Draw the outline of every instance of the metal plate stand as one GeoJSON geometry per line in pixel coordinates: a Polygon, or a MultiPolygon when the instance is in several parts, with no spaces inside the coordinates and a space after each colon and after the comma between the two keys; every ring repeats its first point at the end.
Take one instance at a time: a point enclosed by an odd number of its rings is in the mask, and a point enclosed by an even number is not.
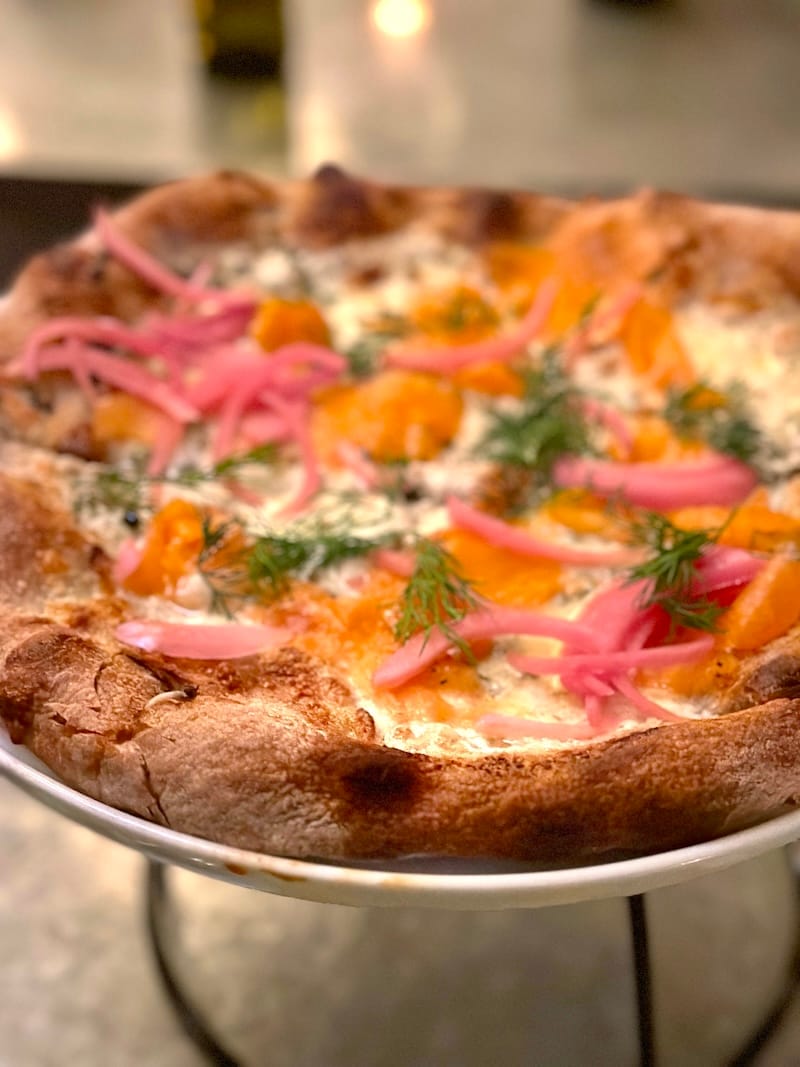
{"type": "MultiPolygon", "coordinates": [[[[232,1054],[215,1034],[211,1025],[184,990],[171,957],[170,941],[175,924],[171,915],[168,873],[166,865],[150,860],[147,867],[146,888],[146,929],[161,984],[183,1030],[199,1051],[216,1067],[244,1067],[243,1063],[232,1054]]],[[[637,1032],[640,1067],[656,1067],[657,1055],[652,990],[652,980],[645,893],[627,897],[633,971],[635,979],[637,1032]]],[[[798,943],[787,979],[775,1003],[763,1021],[729,1063],[729,1067],[748,1067],[755,1064],[758,1056],[778,1028],[800,982],[800,941],[798,943]]]]}

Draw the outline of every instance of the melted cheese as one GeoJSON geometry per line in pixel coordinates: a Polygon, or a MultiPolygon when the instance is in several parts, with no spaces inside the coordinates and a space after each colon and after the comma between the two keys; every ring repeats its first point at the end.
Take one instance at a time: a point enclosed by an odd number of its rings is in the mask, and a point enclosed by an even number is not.
{"type": "MultiPolygon", "coordinates": [[[[479,288],[486,285],[479,258],[470,251],[414,231],[321,252],[268,250],[253,265],[242,251],[229,250],[216,268],[223,282],[254,281],[270,293],[290,292],[300,274],[309,281],[331,329],[334,348],[347,349],[381,313],[402,313],[431,290],[466,282],[479,288]],[[359,288],[351,282],[355,273],[373,271],[375,283],[359,288]]],[[[748,390],[765,435],[785,448],[790,465],[800,465],[800,359],[787,359],[787,352],[800,353],[800,316],[765,313],[738,319],[695,305],[677,314],[678,329],[701,378],[724,388],[746,372],[748,390]]],[[[360,495],[348,521],[365,535],[404,530],[430,535],[448,527],[443,501],[450,492],[469,497],[489,469],[475,450],[485,433],[491,404],[515,409],[514,399],[494,400],[467,392],[464,418],[453,443],[431,462],[408,464],[406,475],[428,498],[420,502],[387,501],[381,494],[364,494],[354,473],[345,470],[327,473],[324,491],[313,500],[301,521],[310,524],[330,513],[348,495],[360,495]]],[[[482,695],[474,704],[475,715],[491,712],[558,722],[581,722],[584,714],[579,702],[556,679],[521,676],[505,659],[509,649],[542,652],[542,643],[529,637],[496,640],[494,652],[478,666],[482,695]]],[[[221,485],[164,485],[162,501],[179,497],[234,514],[251,530],[285,531],[292,522],[281,513],[296,492],[303,473],[290,463],[281,462],[263,471],[247,470],[247,486],[266,495],[263,507],[245,505],[221,485]]],[[[454,722],[398,722],[370,686],[357,684],[357,696],[374,718],[385,743],[427,752],[488,751],[511,742],[490,741],[454,714],[454,722]]],[[[581,355],[574,370],[577,385],[629,412],[656,407],[662,398],[634,376],[619,344],[581,355]]],[[[10,466],[40,480],[45,474],[60,487],[67,506],[74,508],[97,469],[80,461],[5,444],[2,451],[10,466]]],[[[174,603],[132,598],[137,613],[202,620],[209,609],[207,585],[195,574],[182,580],[174,603]]],[[[544,610],[570,618],[577,617],[593,593],[610,579],[612,571],[572,570],[562,592],[544,610]]],[[[113,557],[130,532],[116,513],[83,509],[80,523],[113,557]]],[[[370,571],[366,560],[349,560],[319,576],[318,585],[332,597],[353,597],[353,586],[370,571]]],[[[209,464],[207,440],[195,431],[175,458],[174,469],[209,464]]],[[[677,701],[659,690],[652,698],[685,716],[709,715],[708,701],[677,701]]],[[[532,751],[567,748],[572,742],[519,740],[512,747],[532,751]]],[[[619,731],[656,726],[656,721],[621,717],[619,731]]],[[[564,540],[587,547],[606,545],[601,539],[581,537],[564,530],[564,540]]],[[[466,714],[465,697],[453,696],[453,711],[466,714]]],[[[800,515],[799,492],[793,508],[800,515]]]]}

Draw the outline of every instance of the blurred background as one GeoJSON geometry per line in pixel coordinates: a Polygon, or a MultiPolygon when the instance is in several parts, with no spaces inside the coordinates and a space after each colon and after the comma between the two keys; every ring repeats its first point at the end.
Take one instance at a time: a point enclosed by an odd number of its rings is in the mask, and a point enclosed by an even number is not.
{"type": "Polygon", "coordinates": [[[0,165],[7,176],[144,183],[221,165],[300,174],[329,159],[366,174],[420,181],[509,184],[578,192],[613,190],[647,182],[722,196],[794,197],[800,133],[800,5],[794,0],[344,0],[4,0],[0,0],[0,165]]]}
{"type": "MultiPolygon", "coordinates": [[[[29,252],[83,227],[93,201],[119,199],[152,182],[221,166],[300,176],[330,159],[363,174],[396,180],[528,187],[571,194],[620,192],[644,183],[736,200],[797,205],[800,168],[800,1],[783,0],[214,0],[0,0],[0,289],[29,252]]],[[[498,917],[402,913],[385,916],[268,898],[181,874],[178,889],[196,993],[248,1054],[246,1062],[308,1067],[371,1064],[469,1065],[499,1060],[564,1065],[633,1063],[632,992],[622,901],[498,917]]],[[[193,1066],[204,1062],[181,1033],[159,989],[141,930],[141,858],[72,825],[0,781],[0,1067],[44,1067],[51,1064],[193,1066]]],[[[663,1064],[721,1064],[766,1010],[786,970],[794,911],[794,886],[778,854],[730,873],[652,895],[663,1064]]],[[[758,1060],[759,1067],[787,1067],[800,1059],[800,1008],[796,1004],[777,1039],[758,1060]]]]}
{"type": "Polygon", "coordinates": [[[430,0],[0,0],[0,222],[6,239],[0,249],[0,285],[28,250],[83,225],[87,198],[117,199],[140,185],[220,166],[251,168],[276,175],[307,173],[321,162],[334,161],[365,175],[417,182],[482,183],[572,193],[613,193],[645,183],[734,200],[793,204],[800,153],[800,3],[793,0],[430,0]]]}

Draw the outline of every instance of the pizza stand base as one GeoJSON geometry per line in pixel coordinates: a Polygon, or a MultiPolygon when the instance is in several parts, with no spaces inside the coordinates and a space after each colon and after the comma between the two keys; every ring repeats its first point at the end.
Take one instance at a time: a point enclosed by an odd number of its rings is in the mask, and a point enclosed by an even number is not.
{"type": "MultiPolygon", "coordinates": [[[[146,928],[155,964],[165,992],[187,1035],[212,1064],[240,1063],[226,1048],[226,1043],[182,979],[176,952],[180,951],[170,887],[170,865],[187,868],[228,882],[286,896],[337,904],[481,910],[540,907],[616,897],[626,898],[639,1063],[648,1065],[658,1063],[652,990],[659,979],[652,971],[648,943],[647,892],[718,871],[779,849],[800,837],[800,813],[793,813],[721,840],[667,854],[568,870],[532,871],[521,867],[500,872],[492,864],[466,872],[450,864],[424,860],[379,869],[372,865],[342,867],[257,855],[182,835],[108,808],[55,781],[38,762],[0,735],[0,773],[55,810],[112,839],[147,855],[146,928]]],[[[782,982],[759,1020],[728,1063],[740,1067],[753,1063],[776,1029],[800,979],[800,940],[782,982]]],[[[536,1034],[530,1034],[531,1049],[536,1049],[536,1034]]],[[[620,938],[624,932],[620,916],[620,938]]]]}
{"type": "MultiPolygon", "coordinates": [[[[174,959],[176,924],[172,915],[169,888],[169,866],[150,859],[147,864],[145,891],[146,911],[146,931],[157,972],[165,994],[185,1034],[210,1063],[220,1067],[244,1067],[243,1061],[231,1053],[206,1012],[197,1006],[184,986],[174,959]]],[[[639,1067],[655,1067],[659,1062],[656,1043],[656,1023],[653,1007],[653,975],[651,966],[645,894],[635,894],[626,898],[635,998],[636,1039],[639,1067]]],[[[796,933],[796,941],[785,981],[763,1018],[746,1037],[738,1049],[726,1062],[729,1067],[747,1067],[753,1065],[779,1027],[800,985],[800,934],[796,933]]],[[[536,1034],[531,1033],[531,1055],[535,1058],[536,1034]]]]}

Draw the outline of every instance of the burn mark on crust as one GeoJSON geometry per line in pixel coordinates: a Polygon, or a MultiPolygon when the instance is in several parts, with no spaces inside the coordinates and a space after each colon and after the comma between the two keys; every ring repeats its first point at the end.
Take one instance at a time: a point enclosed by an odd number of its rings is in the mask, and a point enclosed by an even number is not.
{"type": "Polygon", "coordinates": [[[69,243],[58,246],[34,258],[20,277],[20,284],[31,308],[35,307],[43,318],[77,313],[103,315],[120,314],[123,309],[138,310],[148,293],[148,289],[113,262],[108,262],[104,254],[82,244],[69,243]]]}
{"type": "Polygon", "coordinates": [[[352,239],[379,236],[398,228],[410,218],[412,201],[408,190],[378,185],[351,176],[334,165],[328,164],[320,168],[302,190],[293,211],[289,226],[292,237],[301,244],[319,248],[330,247],[352,239]]]}
{"type": "Polygon", "coordinates": [[[513,194],[499,191],[481,190],[467,190],[464,195],[461,206],[464,222],[464,231],[461,238],[469,244],[479,244],[488,241],[514,237],[520,233],[523,228],[523,208],[518,198],[513,194]]]}
{"type": "Polygon", "coordinates": [[[325,769],[333,772],[336,782],[341,783],[342,788],[335,791],[342,804],[355,808],[358,812],[382,810],[395,813],[412,807],[418,800],[424,785],[424,779],[419,772],[420,757],[397,749],[364,746],[333,754],[324,761],[325,769]]]}

